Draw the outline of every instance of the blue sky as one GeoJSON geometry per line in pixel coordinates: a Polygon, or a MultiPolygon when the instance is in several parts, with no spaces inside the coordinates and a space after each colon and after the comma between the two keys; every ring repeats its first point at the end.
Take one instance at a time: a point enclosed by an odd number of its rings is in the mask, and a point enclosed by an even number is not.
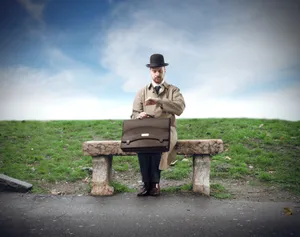
{"type": "Polygon", "coordinates": [[[128,0],[2,0],[0,6],[0,120],[25,120],[90,119],[126,119],[130,117],[132,104],[136,91],[151,81],[149,70],[146,65],[152,53],[162,53],[169,64],[165,80],[179,87],[186,100],[186,109],[180,118],[227,118],[238,117],[300,120],[300,1],[255,0],[251,1],[236,0],[218,1],[189,0],[185,1],[173,0],[150,0],[146,1],[128,0]]]}

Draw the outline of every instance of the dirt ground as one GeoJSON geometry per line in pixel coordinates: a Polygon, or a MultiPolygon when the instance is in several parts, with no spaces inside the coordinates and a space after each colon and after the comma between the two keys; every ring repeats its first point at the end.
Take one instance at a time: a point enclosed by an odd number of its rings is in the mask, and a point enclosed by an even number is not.
{"type": "MultiPolygon", "coordinates": [[[[287,201],[300,202],[300,196],[296,195],[280,189],[278,186],[272,185],[268,185],[254,180],[249,177],[248,180],[234,180],[211,178],[211,184],[220,184],[224,186],[227,191],[232,194],[232,199],[241,200],[256,201],[260,202],[267,201],[272,201],[276,202],[287,201]]],[[[80,181],[74,182],[76,183],[61,182],[54,184],[45,184],[45,186],[50,193],[57,195],[63,195],[70,194],[82,196],[83,195],[89,195],[89,183],[91,180],[91,176],[87,176],[86,178],[80,181]]],[[[113,171],[112,180],[123,184],[133,189],[138,189],[142,183],[140,174],[130,171],[120,172],[113,171]]],[[[189,178],[180,181],[176,180],[171,180],[161,179],[161,188],[173,187],[180,186],[184,184],[188,184],[192,182],[192,173],[189,178]]]]}

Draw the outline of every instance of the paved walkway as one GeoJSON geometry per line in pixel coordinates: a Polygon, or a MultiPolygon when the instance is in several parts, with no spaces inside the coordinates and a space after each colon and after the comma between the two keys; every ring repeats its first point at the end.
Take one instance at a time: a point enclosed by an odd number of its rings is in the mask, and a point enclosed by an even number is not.
{"type": "Polygon", "coordinates": [[[138,198],[134,193],[119,194],[109,197],[40,195],[13,193],[0,193],[0,237],[17,236],[85,236],[193,236],[300,236],[300,203],[255,202],[228,200],[223,201],[192,194],[164,194],[159,197],[150,197],[138,198]],[[293,215],[287,215],[283,212],[286,207],[292,209],[293,215]]]}

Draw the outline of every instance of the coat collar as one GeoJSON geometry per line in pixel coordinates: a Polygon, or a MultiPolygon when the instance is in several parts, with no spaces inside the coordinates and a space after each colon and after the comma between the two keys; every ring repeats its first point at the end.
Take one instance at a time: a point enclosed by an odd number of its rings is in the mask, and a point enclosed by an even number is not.
{"type": "MultiPolygon", "coordinates": [[[[162,85],[167,89],[168,89],[170,85],[165,81],[164,82],[162,85]]],[[[151,88],[152,87],[153,87],[152,83],[151,82],[148,86],[149,91],[151,88]]]]}

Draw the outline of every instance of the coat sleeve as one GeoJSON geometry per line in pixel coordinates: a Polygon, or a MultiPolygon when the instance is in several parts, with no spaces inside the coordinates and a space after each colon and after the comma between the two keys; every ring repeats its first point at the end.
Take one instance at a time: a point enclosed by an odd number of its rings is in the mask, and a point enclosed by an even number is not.
{"type": "Polygon", "coordinates": [[[172,99],[168,99],[166,98],[159,100],[159,102],[163,111],[174,114],[178,116],[180,116],[183,112],[185,108],[185,102],[182,94],[181,93],[179,88],[175,87],[173,90],[172,99]]]}
{"type": "Polygon", "coordinates": [[[144,98],[144,90],[142,89],[138,91],[135,97],[133,104],[132,114],[131,115],[131,119],[137,119],[138,114],[144,111],[144,105],[143,107],[144,101],[143,102],[144,98]]]}

